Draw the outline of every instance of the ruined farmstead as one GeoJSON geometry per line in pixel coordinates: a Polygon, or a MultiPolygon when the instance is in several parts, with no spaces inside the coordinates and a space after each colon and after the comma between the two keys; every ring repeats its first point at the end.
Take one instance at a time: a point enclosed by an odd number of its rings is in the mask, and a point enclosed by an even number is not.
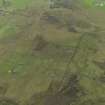
{"type": "Polygon", "coordinates": [[[60,8],[73,9],[76,1],[78,0],[50,0],[49,3],[50,4],[50,8],[60,8]]]}
{"type": "Polygon", "coordinates": [[[105,0],[94,0],[95,7],[96,6],[102,7],[105,6],[105,0]]]}

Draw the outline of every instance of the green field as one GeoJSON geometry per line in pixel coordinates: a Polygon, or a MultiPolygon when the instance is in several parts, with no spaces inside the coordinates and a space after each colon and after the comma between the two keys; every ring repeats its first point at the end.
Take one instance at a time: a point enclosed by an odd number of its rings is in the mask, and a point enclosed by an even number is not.
{"type": "Polygon", "coordinates": [[[105,34],[105,7],[94,6],[94,0],[74,0],[73,4],[68,0],[63,0],[59,1],[55,0],[49,1],[51,0],[8,0],[4,5],[2,0],[0,2],[0,105],[105,105],[105,34]]]}

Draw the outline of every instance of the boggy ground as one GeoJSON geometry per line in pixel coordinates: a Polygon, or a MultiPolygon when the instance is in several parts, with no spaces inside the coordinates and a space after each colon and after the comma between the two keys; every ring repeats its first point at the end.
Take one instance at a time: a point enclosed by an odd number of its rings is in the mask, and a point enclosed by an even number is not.
{"type": "Polygon", "coordinates": [[[16,105],[63,105],[104,105],[105,103],[105,70],[104,64],[105,58],[104,48],[105,40],[105,21],[104,19],[105,15],[104,10],[99,9],[95,8],[86,8],[80,4],[78,5],[76,4],[70,8],[66,8],[72,5],[71,4],[66,6],[65,2],[68,2],[69,0],[58,2],[54,0],[54,4],[50,6],[49,1],[38,0],[34,1],[24,8],[23,8],[17,3],[16,7],[8,7],[5,11],[4,7],[2,11],[5,15],[0,16],[0,105],[9,105],[7,104],[16,105]]]}

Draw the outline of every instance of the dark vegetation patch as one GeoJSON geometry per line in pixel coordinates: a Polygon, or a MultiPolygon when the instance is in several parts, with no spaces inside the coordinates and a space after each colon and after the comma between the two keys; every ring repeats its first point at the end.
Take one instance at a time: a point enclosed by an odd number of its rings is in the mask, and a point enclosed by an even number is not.
{"type": "Polygon", "coordinates": [[[71,16],[69,20],[66,22],[67,26],[66,26],[68,31],[71,32],[78,32],[76,28],[76,21],[75,17],[71,16]]]}
{"type": "Polygon", "coordinates": [[[63,85],[61,89],[59,91],[60,93],[68,95],[71,97],[78,97],[78,93],[81,93],[82,95],[83,91],[79,83],[80,78],[79,75],[80,74],[71,74],[70,76],[63,85]]]}
{"type": "Polygon", "coordinates": [[[67,31],[76,33],[80,32],[78,33],[82,32],[86,31],[84,32],[89,31],[87,32],[91,31],[94,31],[95,29],[95,28],[90,22],[85,19],[86,17],[82,19],[79,19],[77,16],[77,15],[73,15],[73,13],[75,14],[75,11],[71,11],[69,10],[67,14],[65,10],[59,10],[55,9],[57,10],[51,10],[44,12],[41,18],[42,22],[43,20],[45,25],[46,23],[52,25],[52,24],[58,27],[59,27],[59,29],[63,28],[69,30],[67,31]]]}
{"type": "Polygon", "coordinates": [[[0,86],[0,96],[1,96],[5,95],[8,89],[8,84],[6,83],[1,83],[0,86]]]}
{"type": "Polygon", "coordinates": [[[79,105],[104,105],[105,103],[105,99],[102,97],[94,99],[88,99],[78,104],[79,105]]]}
{"type": "Polygon", "coordinates": [[[101,69],[105,70],[105,61],[101,62],[97,61],[93,61],[95,65],[96,65],[101,69]]]}
{"type": "Polygon", "coordinates": [[[40,51],[44,49],[44,47],[45,49],[48,43],[44,38],[43,36],[39,35],[37,35],[34,40],[34,46],[33,50],[38,51],[40,51]]]}
{"type": "Polygon", "coordinates": [[[76,26],[69,25],[68,27],[68,31],[71,32],[78,32],[78,30],[74,27],[76,26]]]}
{"type": "Polygon", "coordinates": [[[95,105],[97,104],[93,101],[95,100],[89,99],[85,101],[84,101],[77,105],[95,105]]]}
{"type": "Polygon", "coordinates": [[[98,78],[98,82],[103,83],[101,84],[105,84],[105,72],[98,78]]]}
{"type": "Polygon", "coordinates": [[[3,10],[0,10],[0,16],[4,16],[5,14],[3,10]]]}
{"type": "Polygon", "coordinates": [[[64,46],[51,42],[47,41],[42,35],[37,35],[33,41],[33,51],[32,49],[33,54],[41,54],[45,56],[57,58],[55,57],[59,58],[57,57],[67,59],[67,57],[71,55],[73,50],[74,49],[69,46],[64,46]]]}
{"type": "Polygon", "coordinates": [[[86,29],[87,27],[88,29],[92,26],[91,25],[88,21],[80,20],[78,21],[77,22],[77,27],[84,28],[86,29]]]}
{"type": "Polygon", "coordinates": [[[43,12],[43,16],[44,17],[40,18],[48,22],[49,23],[53,24],[57,24],[60,23],[60,19],[56,16],[55,15],[50,13],[51,12],[45,12],[44,14],[43,12]]]}
{"type": "Polygon", "coordinates": [[[52,81],[49,86],[48,90],[45,92],[40,93],[38,94],[34,94],[30,100],[29,104],[27,105],[67,105],[71,104],[75,102],[79,99],[81,93],[82,96],[83,94],[83,90],[79,83],[78,75],[76,74],[71,74],[69,80],[68,78],[68,82],[65,83],[67,84],[62,84],[62,81],[52,81]]]}
{"type": "Polygon", "coordinates": [[[2,97],[4,98],[0,98],[0,105],[19,105],[15,100],[7,98],[8,97],[2,97]]]}
{"type": "Polygon", "coordinates": [[[98,98],[96,102],[100,104],[105,104],[105,98],[103,97],[99,97],[101,98],[98,98]]]}
{"type": "Polygon", "coordinates": [[[66,26],[69,32],[84,32],[88,31],[86,32],[93,31],[95,28],[90,22],[83,19],[84,20],[78,19],[78,18],[74,16],[75,17],[70,16],[72,17],[67,21],[67,26],[66,26]]]}

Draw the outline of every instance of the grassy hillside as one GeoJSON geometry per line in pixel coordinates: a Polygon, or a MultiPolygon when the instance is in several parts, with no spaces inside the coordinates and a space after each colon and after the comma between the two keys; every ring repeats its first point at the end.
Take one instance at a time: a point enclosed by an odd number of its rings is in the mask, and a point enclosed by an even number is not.
{"type": "Polygon", "coordinates": [[[92,1],[86,0],[81,3],[80,1],[76,1],[71,4],[70,0],[62,0],[59,2],[55,0],[51,1],[47,0],[10,0],[8,5],[3,5],[1,0],[0,3],[0,64],[0,105],[27,105],[25,104],[32,105],[91,105],[105,105],[105,47],[104,49],[105,42],[105,14],[104,7],[99,7],[92,6],[92,1]]]}

